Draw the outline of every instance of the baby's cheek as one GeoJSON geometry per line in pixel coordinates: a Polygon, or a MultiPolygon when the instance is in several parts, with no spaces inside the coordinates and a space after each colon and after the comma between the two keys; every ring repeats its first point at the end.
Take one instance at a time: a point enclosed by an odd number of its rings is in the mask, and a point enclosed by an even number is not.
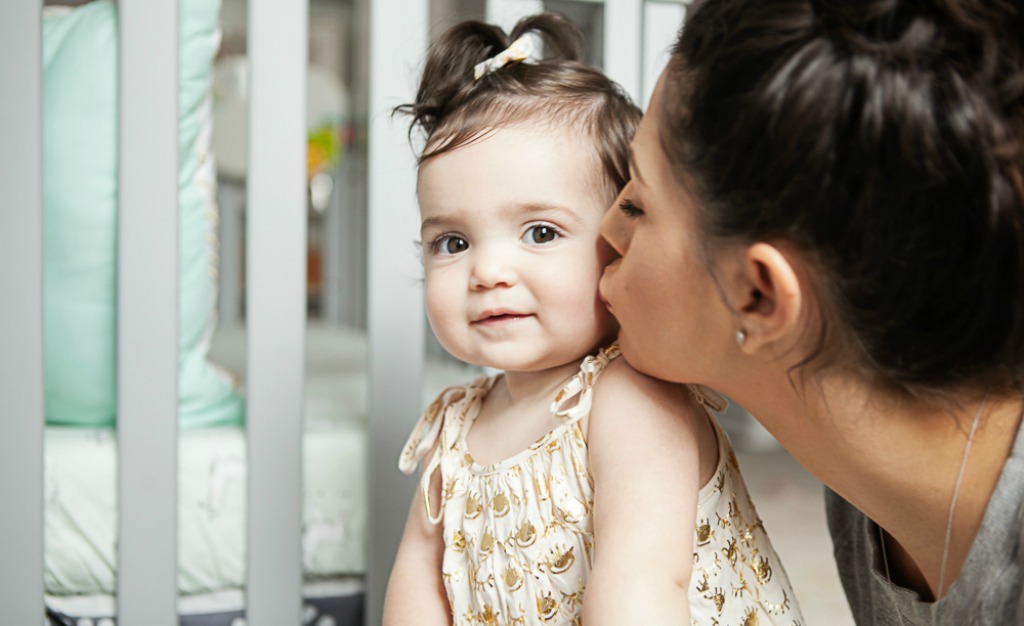
{"type": "Polygon", "coordinates": [[[432,286],[428,281],[425,287],[425,306],[428,320],[432,329],[443,346],[451,340],[456,306],[451,297],[445,293],[444,289],[436,284],[432,286]]]}

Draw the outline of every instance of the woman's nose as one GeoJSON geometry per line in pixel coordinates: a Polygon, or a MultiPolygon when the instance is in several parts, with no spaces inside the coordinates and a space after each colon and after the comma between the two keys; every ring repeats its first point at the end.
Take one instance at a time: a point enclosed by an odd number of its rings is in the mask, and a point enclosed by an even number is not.
{"type": "Polygon", "coordinates": [[[622,212],[619,207],[622,196],[621,193],[611,208],[608,209],[604,215],[601,223],[600,234],[620,256],[625,254],[628,249],[631,235],[631,225],[622,212]]]}

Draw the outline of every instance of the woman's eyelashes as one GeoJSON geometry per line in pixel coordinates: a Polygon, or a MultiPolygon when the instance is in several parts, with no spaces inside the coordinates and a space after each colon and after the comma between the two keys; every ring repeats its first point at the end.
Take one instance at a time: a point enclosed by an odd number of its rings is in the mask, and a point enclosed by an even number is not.
{"type": "Polygon", "coordinates": [[[644,214],[643,210],[634,204],[632,200],[628,198],[623,198],[619,204],[619,210],[629,219],[633,219],[639,217],[644,214]]]}

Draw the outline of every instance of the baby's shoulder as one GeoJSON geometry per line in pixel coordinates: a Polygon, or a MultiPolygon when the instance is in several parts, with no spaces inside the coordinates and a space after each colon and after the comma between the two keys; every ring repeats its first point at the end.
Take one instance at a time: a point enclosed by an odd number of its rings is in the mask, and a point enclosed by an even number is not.
{"type": "Polygon", "coordinates": [[[649,376],[635,369],[623,358],[617,358],[610,362],[594,385],[594,412],[601,414],[627,412],[632,415],[641,410],[657,414],[667,414],[679,418],[705,419],[704,410],[694,397],[688,385],[670,382],[649,376]]]}
{"type": "Polygon", "coordinates": [[[653,378],[635,370],[622,359],[615,359],[595,383],[588,435],[588,443],[594,476],[606,479],[611,472],[619,476],[648,477],[644,472],[657,470],[663,476],[688,476],[694,479],[685,485],[676,480],[666,487],[689,495],[691,486],[694,498],[717,460],[715,440],[708,414],[691,393],[688,385],[669,382],[653,378]]]}

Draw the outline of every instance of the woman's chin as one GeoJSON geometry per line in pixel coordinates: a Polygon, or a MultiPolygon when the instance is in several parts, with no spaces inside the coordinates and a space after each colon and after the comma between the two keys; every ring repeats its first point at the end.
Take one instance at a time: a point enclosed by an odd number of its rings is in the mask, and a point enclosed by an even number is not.
{"type": "Polygon", "coordinates": [[[664,363],[653,362],[644,355],[657,355],[658,351],[642,347],[630,341],[629,334],[622,332],[619,336],[617,341],[624,359],[633,369],[648,376],[671,382],[683,383],[690,382],[681,377],[678,373],[664,367],[664,363]]]}
{"type": "Polygon", "coordinates": [[[644,366],[643,351],[634,349],[634,344],[631,343],[627,334],[620,332],[617,341],[623,357],[632,368],[647,375],[653,376],[655,375],[645,370],[644,366]]]}

